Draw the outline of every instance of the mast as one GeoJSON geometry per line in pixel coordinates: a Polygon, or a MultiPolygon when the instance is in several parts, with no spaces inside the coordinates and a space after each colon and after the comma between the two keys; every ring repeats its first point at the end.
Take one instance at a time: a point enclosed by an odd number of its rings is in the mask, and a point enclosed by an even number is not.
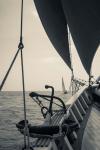
{"type": "Polygon", "coordinates": [[[69,48],[70,62],[71,66],[70,70],[71,68],[71,83],[69,89],[69,91],[71,91],[73,96],[74,92],[74,76],[73,65],[72,58],[71,45],[70,32],[68,25],[67,26],[68,32],[68,36],[69,48]]]}

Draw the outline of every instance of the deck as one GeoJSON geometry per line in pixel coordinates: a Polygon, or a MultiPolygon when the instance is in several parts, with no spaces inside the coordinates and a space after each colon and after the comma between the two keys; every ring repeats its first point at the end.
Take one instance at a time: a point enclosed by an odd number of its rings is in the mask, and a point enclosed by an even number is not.
{"type": "MultiPolygon", "coordinates": [[[[77,145],[77,141],[81,140],[80,139],[79,138],[78,132],[80,131],[79,129],[83,126],[80,124],[83,124],[85,129],[87,119],[88,121],[88,117],[87,117],[91,110],[91,99],[92,98],[88,97],[87,88],[85,85],[82,89],[77,92],[74,96],[70,98],[68,102],[66,104],[67,109],[67,113],[69,113],[69,117],[68,118],[74,121],[78,124],[78,129],[77,131],[73,131],[72,136],[73,136],[75,141],[74,140],[75,146],[76,144],[77,145]]],[[[52,139],[50,138],[40,137],[42,138],[38,138],[33,144],[33,146],[35,150],[40,149],[55,149],[53,150],[57,149],[57,150],[61,149],[62,146],[61,145],[63,144],[58,144],[60,145],[59,147],[56,143],[56,139],[54,143],[53,141],[53,148],[52,145],[52,140],[54,141],[52,137],[52,139]]],[[[57,112],[56,112],[54,116],[53,116],[51,120],[50,125],[59,125],[62,119],[63,117],[64,119],[64,113],[63,113],[59,111],[57,112]]],[[[64,150],[68,149],[69,150],[78,150],[76,146],[74,148],[74,145],[66,135],[64,139],[65,140],[63,140],[65,144],[65,145],[63,149],[64,150]]],[[[46,125],[49,123],[46,121],[45,120],[44,125],[46,125]]],[[[82,139],[83,134],[81,134],[81,138],[82,139]]],[[[58,142],[60,143],[60,141],[58,142]]]]}
{"type": "MultiPolygon", "coordinates": [[[[95,150],[100,150],[100,108],[98,107],[97,106],[93,97],[91,94],[91,93],[90,89],[85,86],[80,90],[72,97],[70,99],[66,104],[66,113],[63,112],[65,111],[60,110],[56,111],[54,115],[52,116],[51,120],[45,120],[43,126],[57,126],[61,127],[58,129],[62,129],[61,128],[62,123],[66,117],[68,119],[66,120],[71,120],[75,122],[77,124],[77,128],[73,128],[75,129],[73,131],[71,127],[71,131],[72,130],[70,135],[69,137],[68,133],[64,134],[60,132],[59,132],[55,135],[51,135],[50,138],[47,134],[46,138],[44,135],[37,137],[35,141],[32,144],[32,148],[35,150],[90,150],[88,149],[95,150]]],[[[32,136],[31,134],[31,138],[33,136],[34,138],[34,132],[32,136]]]]}
{"type": "Polygon", "coordinates": [[[93,150],[100,150],[100,110],[95,106],[93,106],[89,119],[87,123],[87,125],[84,133],[82,145],[82,150],[90,150],[88,149],[93,150]]]}

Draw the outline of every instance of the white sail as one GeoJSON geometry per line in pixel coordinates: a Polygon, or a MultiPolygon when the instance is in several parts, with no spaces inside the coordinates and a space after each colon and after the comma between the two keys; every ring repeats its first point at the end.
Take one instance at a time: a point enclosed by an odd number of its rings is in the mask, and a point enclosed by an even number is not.
{"type": "Polygon", "coordinates": [[[67,90],[66,90],[63,78],[62,76],[62,88],[63,94],[67,94],[67,90]]]}

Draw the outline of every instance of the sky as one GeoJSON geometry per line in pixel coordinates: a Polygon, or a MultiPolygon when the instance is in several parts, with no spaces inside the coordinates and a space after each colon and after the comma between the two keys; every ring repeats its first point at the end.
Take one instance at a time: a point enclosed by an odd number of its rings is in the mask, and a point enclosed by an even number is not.
{"type": "MultiPolygon", "coordinates": [[[[69,88],[71,76],[71,71],[58,54],[52,45],[47,36],[43,28],[41,23],[34,5],[33,0],[24,0],[24,13],[23,34],[23,39],[24,47],[23,52],[24,60],[25,82],[25,86],[26,90],[30,91],[39,90],[45,90],[44,86],[47,84],[51,85],[55,87],[55,90],[62,90],[62,86],[61,82],[62,76],[64,79],[65,85],[67,89],[69,88]]],[[[0,0],[0,83],[1,83],[8,68],[18,48],[20,32],[20,7],[21,1],[19,0],[0,0]]],[[[22,90],[21,70],[20,59],[20,53],[11,71],[3,88],[3,90],[10,91],[18,91],[22,90]]],[[[74,71],[75,77],[80,78],[86,80],[88,79],[88,76],[83,67],[81,63],[77,53],[74,45],[72,41],[71,43],[71,47],[73,62],[74,71]]],[[[92,71],[93,74],[96,78],[99,74],[100,76],[99,63],[100,53],[100,49],[99,48],[93,60],[92,71]]]]}

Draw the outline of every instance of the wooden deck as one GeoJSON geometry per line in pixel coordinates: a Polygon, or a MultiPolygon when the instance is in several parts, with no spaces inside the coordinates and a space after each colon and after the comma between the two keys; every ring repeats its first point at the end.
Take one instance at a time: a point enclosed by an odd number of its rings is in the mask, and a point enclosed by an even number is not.
{"type": "Polygon", "coordinates": [[[82,146],[82,150],[100,150],[100,110],[99,110],[95,107],[93,107],[88,121],[84,134],[83,139],[82,146]]]}
{"type": "MultiPolygon", "coordinates": [[[[87,87],[85,86],[80,90],[72,97],[70,99],[66,104],[67,110],[68,113],[69,111],[69,119],[70,119],[76,122],[78,125],[79,130],[78,130],[79,132],[82,125],[83,123],[84,125],[84,129],[86,125],[86,121],[83,120],[87,120],[84,118],[87,118],[88,121],[87,112],[89,111],[90,113],[90,109],[89,109],[91,105],[90,106],[91,102],[90,96],[89,98],[88,96],[87,87]]],[[[53,148],[49,148],[53,146],[51,146],[52,140],[49,138],[45,138],[41,137],[43,138],[38,138],[35,142],[32,147],[37,150],[38,149],[40,150],[42,148],[49,149],[51,150],[53,148]]],[[[49,121],[49,125],[59,125],[59,124],[61,121],[64,115],[65,114],[60,111],[58,111],[58,113],[57,111],[53,117],[52,118],[50,123],[49,121]]],[[[66,142],[68,148],[67,149],[70,150],[74,150],[73,144],[71,147],[71,143],[68,140],[67,136],[65,136],[67,140],[67,144],[66,142]]],[[[74,133],[77,138],[76,142],[79,140],[77,136],[78,136],[78,135],[77,131],[74,131],[74,133]]],[[[45,120],[44,125],[48,125],[48,122],[46,121],[45,120]]],[[[84,136],[81,136],[81,142],[82,144],[82,137],[84,136]]],[[[75,149],[76,150],[77,150],[78,142],[77,145],[75,149]]],[[[56,149],[58,150],[57,146],[56,149]]],[[[64,150],[66,149],[67,148],[64,148],[64,150]]]]}
{"type": "MultiPolygon", "coordinates": [[[[60,146],[64,149],[63,150],[100,150],[100,110],[98,110],[94,104],[93,99],[86,86],[85,85],[82,89],[77,92],[74,96],[70,98],[70,100],[66,103],[67,111],[66,116],[67,114],[68,118],[74,121],[78,124],[78,129],[76,130],[74,130],[73,134],[76,138],[73,143],[70,141],[70,137],[69,139],[66,134],[65,137],[63,141],[65,142],[65,146],[62,147],[62,145],[60,146]]],[[[56,150],[60,150],[59,146],[57,145],[53,147],[52,146],[53,142],[55,145],[54,138],[53,140],[50,138],[38,138],[33,145],[34,149],[35,150],[56,150]]],[[[59,125],[59,124],[64,116],[64,113],[61,111],[57,111],[53,117],[52,117],[50,125],[59,125]]],[[[46,120],[43,125],[48,124],[48,123],[46,120]]]]}

